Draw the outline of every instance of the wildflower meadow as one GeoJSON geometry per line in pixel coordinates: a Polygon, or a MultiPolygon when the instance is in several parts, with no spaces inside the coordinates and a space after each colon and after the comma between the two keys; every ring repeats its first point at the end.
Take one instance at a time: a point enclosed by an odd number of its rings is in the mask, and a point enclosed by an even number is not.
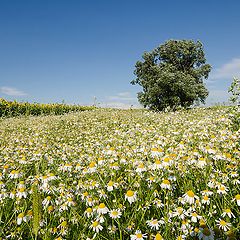
{"type": "Polygon", "coordinates": [[[205,240],[222,239],[240,239],[240,170],[239,166],[240,150],[240,131],[231,129],[231,117],[227,107],[216,107],[214,108],[201,108],[165,113],[156,113],[143,110],[129,110],[97,109],[58,116],[26,116],[0,119],[0,239],[31,239],[58,240],[67,239],[92,240],[162,240],[201,239],[205,240]]]}

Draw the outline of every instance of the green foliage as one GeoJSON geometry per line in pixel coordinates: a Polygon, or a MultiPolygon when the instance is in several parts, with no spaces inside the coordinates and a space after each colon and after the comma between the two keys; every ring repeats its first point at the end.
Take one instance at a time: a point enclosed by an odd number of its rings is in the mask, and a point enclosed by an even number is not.
{"type": "Polygon", "coordinates": [[[240,106],[239,108],[240,102],[240,80],[236,78],[234,78],[232,83],[230,87],[229,88],[228,92],[232,93],[232,96],[230,97],[230,101],[234,104],[236,105],[231,109],[230,113],[232,124],[232,128],[234,131],[238,131],[240,128],[240,106]]]}
{"type": "Polygon", "coordinates": [[[188,107],[195,103],[202,102],[203,104],[208,94],[208,92],[203,83],[203,80],[208,78],[208,75],[211,69],[211,65],[207,64],[203,50],[203,44],[199,41],[195,42],[191,40],[170,40],[150,52],[145,52],[142,57],[143,61],[136,62],[134,74],[138,77],[130,83],[134,85],[137,84],[144,88],[142,92],[138,93],[138,100],[143,106],[153,110],[162,110],[168,107],[175,109],[180,106],[183,107],[188,107]]]}
{"type": "Polygon", "coordinates": [[[71,105],[63,104],[47,104],[31,103],[23,102],[25,103],[20,103],[16,101],[8,101],[2,98],[0,98],[0,117],[12,117],[22,115],[51,115],[49,114],[56,115],[60,115],[71,112],[82,111],[87,110],[91,110],[95,109],[95,107],[89,106],[71,105]]]}
{"type": "Polygon", "coordinates": [[[39,195],[37,184],[33,184],[32,194],[33,210],[33,232],[35,236],[35,239],[37,239],[38,232],[40,228],[41,214],[41,202],[40,193],[39,195]]]}
{"type": "Polygon", "coordinates": [[[236,78],[234,78],[232,84],[231,82],[231,86],[229,88],[228,92],[233,94],[232,95],[230,98],[230,101],[235,104],[238,104],[239,106],[240,102],[240,80],[236,78]]]}

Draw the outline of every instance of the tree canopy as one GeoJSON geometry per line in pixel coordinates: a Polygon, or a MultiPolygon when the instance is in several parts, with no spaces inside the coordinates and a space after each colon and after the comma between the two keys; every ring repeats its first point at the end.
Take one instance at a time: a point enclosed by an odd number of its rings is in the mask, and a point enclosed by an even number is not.
{"type": "Polygon", "coordinates": [[[203,82],[208,77],[211,67],[206,61],[202,43],[199,41],[195,42],[191,40],[169,40],[152,51],[150,52],[144,52],[142,57],[144,61],[137,61],[134,73],[137,78],[130,83],[134,85],[137,84],[144,88],[142,92],[138,93],[138,100],[143,106],[153,110],[162,110],[168,107],[175,110],[178,106],[187,107],[192,105],[196,102],[200,102],[204,103],[206,98],[208,95],[208,91],[203,82]]]}

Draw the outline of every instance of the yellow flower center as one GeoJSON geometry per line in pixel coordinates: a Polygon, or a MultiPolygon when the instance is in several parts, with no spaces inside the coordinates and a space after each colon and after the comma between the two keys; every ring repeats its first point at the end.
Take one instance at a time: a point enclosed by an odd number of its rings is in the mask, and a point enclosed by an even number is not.
{"type": "Polygon", "coordinates": [[[142,163],[138,165],[138,168],[142,168],[140,169],[144,168],[144,164],[142,163]]]}
{"type": "Polygon", "coordinates": [[[167,179],[163,180],[163,182],[162,183],[167,185],[171,185],[170,184],[169,180],[165,180],[167,179]]]}
{"type": "Polygon", "coordinates": [[[137,233],[136,236],[138,238],[142,238],[142,234],[141,233],[137,233]]]}
{"type": "Polygon", "coordinates": [[[23,212],[22,214],[21,212],[18,216],[18,218],[23,218],[24,216],[23,212]]]}
{"type": "Polygon", "coordinates": [[[187,195],[192,198],[195,196],[194,192],[190,190],[190,191],[187,192],[187,195]]]}
{"type": "Polygon", "coordinates": [[[104,203],[102,203],[99,205],[99,209],[100,208],[102,209],[106,207],[104,203]]]}
{"type": "Polygon", "coordinates": [[[133,197],[134,196],[134,192],[130,190],[129,191],[128,190],[126,194],[127,196],[128,197],[133,197]]]}
{"type": "Polygon", "coordinates": [[[227,224],[224,220],[220,220],[219,224],[222,226],[226,226],[227,224]]]}
{"type": "Polygon", "coordinates": [[[108,186],[113,186],[114,182],[110,180],[108,183],[108,186]]]}
{"type": "Polygon", "coordinates": [[[155,225],[159,223],[158,222],[157,220],[153,220],[152,223],[153,224],[155,225]]]}
{"type": "Polygon", "coordinates": [[[92,213],[92,208],[87,208],[86,212],[91,213],[92,213]]]}
{"type": "Polygon", "coordinates": [[[223,187],[222,185],[219,189],[222,191],[226,190],[225,189],[224,185],[223,187]]]}
{"type": "Polygon", "coordinates": [[[231,154],[227,153],[226,156],[227,158],[231,158],[231,154]]]}
{"type": "Polygon", "coordinates": [[[27,214],[28,216],[32,216],[33,215],[33,211],[32,210],[28,210],[27,214]]]}
{"type": "Polygon", "coordinates": [[[155,237],[155,240],[162,240],[163,238],[162,237],[158,232],[155,237]]]}
{"type": "Polygon", "coordinates": [[[53,206],[49,206],[48,208],[48,212],[52,212],[54,209],[54,207],[53,206]]]}
{"type": "Polygon", "coordinates": [[[99,222],[98,221],[94,221],[92,224],[93,227],[97,227],[99,224],[99,222]]]}
{"type": "Polygon", "coordinates": [[[195,233],[198,233],[199,232],[199,228],[196,227],[194,230],[195,233]]]}
{"type": "Polygon", "coordinates": [[[204,196],[203,199],[206,201],[209,199],[208,196],[204,196]]]}
{"type": "Polygon", "coordinates": [[[187,220],[182,220],[182,224],[184,225],[187,224],[187,220]]]}
{"type": "Polygon", "coordinates": [[[119,213],[115,210],[113,210],[112,213],[113,216],[117,216],[118,214],[119,213]]]}
{"type": "Polygon", "coordinates": [[[206,224],[204,220],[202,219],[200,219],[199,224],[200,222],[200,227],[205,228],[206,226],[206,224]]]}
{"type": "Polygon", "coordinates": [[[237,194],[235,197],[236,200],[240,200],[240,194],[237,194]]]}
{"type": "Polygon", "coordinates": [[[61,224],[62,227],[66,227],[67,225],[67,221],[63,221],[61,224]]]}
{"type": "Polygon", "coordinates": [[[179,207],[178,206],[177,211],[180,215],[183,211],[183,208],[179,207]]]}
{"type": "Polygon", "coordinates": [[[51,196],[47,196],[46,198],[49,202],[51,200],[51,196]]]}
{"type": "Polygon", "coordinates": [[[92,162],[89,164],[89,168],[91,168],[95,167],[96,163],[97,162],[92,162]]]}
{"type": "Polygon", "coordinates": [[[228,209],[223,210],[227,213],[231,213],[231,211],[232,210],[228,209]]]}
{"type": "Polygon", "coordinates": [[[166,157],[163,161],[167,163],[170,161],[170,158],[166,157]]]}
{"type": "Polygon", "coordinates": [[[156,160],[155,163],[156,164],[158,165],[162,163],[161,162],[160,160],[156,160]]]}
{"type": "Polygon", "coordinates": [[[25,190],[25,188],[21,188],[20,187],[19,192],[24,192],[25,190]]]}

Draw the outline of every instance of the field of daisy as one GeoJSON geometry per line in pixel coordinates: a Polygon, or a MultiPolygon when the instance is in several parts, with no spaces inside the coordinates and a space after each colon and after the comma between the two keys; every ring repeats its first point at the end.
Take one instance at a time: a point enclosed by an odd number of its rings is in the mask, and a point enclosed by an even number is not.
{"type": "Polygon", "coordinates": [[[240,131],[233,131],[231,127],[231,119],[227,108],[199,108],[186,111],[166,113],[154,113],[143,110],[107,110],[99,109],[58,116],[20,117],[0,119],[0,239],[39,239],[52,240],[71,239],[88,240],[92,239],[101,240],[162,240],[201,239],[205,240],[220,239],[240,239],[240,181],[239,177],[240,141],[240,131]]]}

